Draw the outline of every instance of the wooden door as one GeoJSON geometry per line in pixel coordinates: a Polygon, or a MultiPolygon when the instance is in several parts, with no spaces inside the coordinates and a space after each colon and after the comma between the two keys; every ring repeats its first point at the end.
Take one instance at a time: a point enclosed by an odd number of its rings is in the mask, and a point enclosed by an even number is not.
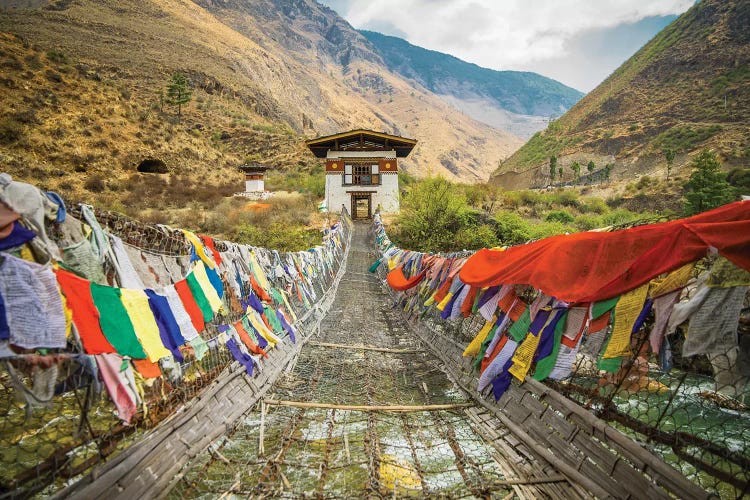
{"type": "Polygon", "coordinates": [[[371,193],[352,193],[352,217],[355,219],[369,219],[371,216],[371,193]]]}

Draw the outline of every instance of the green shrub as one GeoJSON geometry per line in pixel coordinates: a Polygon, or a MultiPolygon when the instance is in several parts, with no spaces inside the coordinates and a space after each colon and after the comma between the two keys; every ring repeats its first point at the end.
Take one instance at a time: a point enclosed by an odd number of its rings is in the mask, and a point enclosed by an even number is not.
{"type": "Polygon", "coordinates": [[[554,204],[560,205],[568,207],[576,207],[576,208],[580,205],[580,201],[577,192],[573,190],[567,190],[561,189],[552,194],[551,199],[554,204]]]}
{"type": "Polygon", "coordinates": [[[583,213],[591,213],[602,214],[606,213],[609,209],[606,202],[600,198],[586,198],[578,207],[579,211],[583,213]]]}
{"type": "Polygon", "coordinates": [[[550,222],[558,222],[563,224],[567,224],[572,223],[575,219],[570,213],[565,210],[553,210],[548,213],[545,217],[545,221],[550,222]]]}
{"type": "Polygon", "coordinates": [[[491,248],[499,245],[499,241],[494,229],[491,225],[483,224],[476,227],[465,227],[461,229],[456,233],[455,238],[456,246],[468,250],[475,250],[481,248],[491,248]]]}
{"type": "Polygon", "coordinates": [[[413,185],[404,196],[401,213],[397,221],[398,232],[393,236],[402,247],[424,251],[446,251],[458,249],[454,236],[468,221],[471,217],[471,211],[461,190],[445,179],[438,177],[425,179],[413,185]]]}
{"type": "Polygon", "coordinates": [[[493,219],[495,223],[495,230],[498,238],[503,245],[515,245],[524,243],[531,238],[530,224],[515,212],[505,211],[496,213],[493,219]]]}
{"type": "Polygon", "coordinates": [[[527,206],[535,206],[540,204],[544,200],[544,196],[540,193],[535,191],[528,190],[526,191],[519,191],[519,199],[521,203],[527,206]]]}
{"type": "Polygon", "coordinates": [[[750,168],[733,168],[727,175],[727,181],[740,193],[738,194],[750,195],[750,168]]]}
{"type": "Polygon", "coordinates": [[[46,52],[46,56],[48,60],[60,64],[64,64],[68,62],[67,58],[63,52],[58,50],[53,49],[46,52]]]}
{"type": "Polygon", "coordinates": [[[684,151],[688,151],[695,148],[699,144],[721,131],[722,127],[719,125],[712,125],[704,127],[694,127],[690,125],[678,125],[658,135],[652,143],[657,151],[659,150],[670,149],[677,152],[684,151]]]}
{"type": "Polygon", "coordinates": [[[595,215],[590,215],[581,215],[576,217],[574,223],[575,227],[579,230],[584,231],[588,231],[602,227],[607,226],[602,221],[602,217],[595,215]]]}
{"type": "Polygon", "coordinates": [[[645,217],[643,215],[635,213],[625,209],[616,209],[603,215],[601,220],[604,226],[618,225],[640,219],[645,217]]]}
{"type": "Polygon", "coordinates": [[[545,221],[530,225],[530,236],[532,240],[537,240],[556,235],[576,232],[575,228],[569,225],[556,221],[545,221]]]}
{"type": "Polygon", "coordinates": [[[240,226],[235,234],[236,242],[283,251],[296,251],[310,248],[320,243],[320,233],[316,230],[312,230],[299,227],[291,227],[280,225],[273,225],[269,227],[260,227],[246,224],[240,226]]]}

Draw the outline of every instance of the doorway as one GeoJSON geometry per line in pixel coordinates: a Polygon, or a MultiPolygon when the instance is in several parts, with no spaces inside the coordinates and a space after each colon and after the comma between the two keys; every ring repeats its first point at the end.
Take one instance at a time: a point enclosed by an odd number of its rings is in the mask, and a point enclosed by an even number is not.
{"type": "Polygon", "coordinates": [[[371,218],[371,193],[351,193],[352,205],[352,216],[354,220],[363,219],[367,219],[371,218]]]}

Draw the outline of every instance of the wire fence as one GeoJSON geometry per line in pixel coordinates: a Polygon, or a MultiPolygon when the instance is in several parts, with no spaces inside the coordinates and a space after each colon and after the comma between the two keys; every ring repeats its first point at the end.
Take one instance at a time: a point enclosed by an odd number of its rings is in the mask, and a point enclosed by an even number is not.
{"type": "MultiPolygon", "coordinates": [[[[708,492],[721,498],[742,498],[750,494],[750,393],[750,296],[746,285],[733,286],[746,278],[740,271],[713,255],[694,264],[686,278],[688,285],[667,297],[674,332],[667,335],[656,335],[666,330],[663,299],[649,300],[642,309],[638,306],[639,318],[630,337],[629,356],[615,369],[602,370],[602,355],[612,334],[613,322],[609,316],[596,322],[584,319],[587,305],[575,304],[567,313],[569,323],[578,318],[577,337],[560,344],[559,361],[565,354],[567,367],[544,378],[545,384],[619,430],[678,470],[682,475],[708,492]],[[696,349],[696,342],[709,342],[700,331],[725,332],[728,345],[713,344],[696,349]],[[707,312],[690,304],[715,305],[707,312]]],[[[436,289],[425,281],[421,285],[404,292],[391,291],[396,305],[404,311],[404,316],[464,347],[474,340],[488,321],[477,312],[446,318],[436,305],[424,305],[436,289]]],[[[492,338],[490,334],[476,354],[475,377],[481,376],[493,349],[492,338]]],[[[529,308],[540,295],[539,291],[527,286],[515,286],[512,291],[529,308]]],[[[391,269],[386,263],[396,253],[391,246],[378,268],[379,277],[386,283],[386,276],[391,269]]],[[[391,245],[381,225],[376,221],[376,235],[382,252],[391,245]]],[[[526,380],[534,378],[540,360],[534,357],[535,364],[528,373],[526,380]]],[[[505,333],[515,322],[511,321],[503,327],[505,333]]],[[[490,398],[491,386],[482,393],[490,398]]],[[[494,356],[502,355],[502,349],[495,349],[494,356]]]]}
{"type": "MultiPolygon", "coordinates": [[[[94,356],[85,354],[80,345],[72,342],[63,350],[33,350],[3,353],[0,361],[0,498],[27,498],[37,495],[47,496],[74,482],[94,467],[121,452],[197,395],[236,360],[225,346],[224,330],[219,327],[241,321],[245,314],[242,305],[235,303],[237,296],[229,291],[232,274],[223,273],[225,291],[220,311],[200,334],[201,353],[187,345],[181,347],[184,362],[161,364],[162,377],[145,379],[135,369],[132,382],[140,400],[136,413],[129,423],[123,422],[99,377],[94,356]]],[[[343,258],[343,251],[352,228],[348,214],[344,213],[338,222],[325,231],[322,246],[316,251],[288,254],[215,241],[215,250],[225,256],[225,267],[251,252],[267,278],[270,289],[284,290],[284,305],[293,327],[303,333],[315,323],[307,312],[314,309],[332,283],[343,258]]],[[[186,275],[191,259],[191,244],[182,232],[163,226],[149,226],[112,212],[94,211],[96,219],[107,234],[120,237],[137,273],[144,282],[154,287],[172,284],[186,275]]],[[[55,224],[47,232],[62,248],[69,244],[67,233],[55,224]]],[[[84,217],[79,206],[68,209],[68,222],[84,217]]],[[[107,258],[98,272],[111,278],[114,266],[107,258]]],[[[253,284],[246,280],[239,284],[243,293],[250,293],[253,284]]],[[[279,297],[273,297],[271,307],[279,306],[279,297]]],[[[275,332],[284,340],[286,333],[275,332]]]]}

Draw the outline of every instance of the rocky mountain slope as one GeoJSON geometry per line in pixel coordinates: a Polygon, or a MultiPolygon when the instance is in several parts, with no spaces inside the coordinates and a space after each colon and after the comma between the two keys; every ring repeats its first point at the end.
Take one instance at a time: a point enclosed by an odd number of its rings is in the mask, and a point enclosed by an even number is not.
{"type": "Polygon", "coordinates": [[[172,175],[184,175],[208,184],[241,183],[235,167],[247,159],[265,162],[277,168],[312,170],[318,163],[304,149],[303,139],[361,127],[417,138],[420,144],[402,165],[413,175],[432,173],[467,182],[482,180],[522,143],[518,138],[478,122],[455,110],[428,90],[390,71],[372,45],[334,12],[312,0],[261,0],[250,2],[227,0],[11,0],[0,5],[0,55],[2,98],[0,108],[0,161],[3,170],[51,189],[80,191],[91,176],[104,176],[103,195],[116,200],[118,190],[127,188],[127,178],[145,158],[163,161],[172,175]],[[164,101],[165,86],[174,72],[186,73],[192,85],[193,100],[183,108],[181,122],[174,119],[176,109],[164,101]]]}
{"type": "Polygon", "coordinates": [[[750,0],[702,0],[658,34],[600,85],[544,131],[535,135],[494,173],[491,181],[511,189],[549,184],[549,158],[555,154],[563,171],[563,183],[575,177],[570,167],[575,161],[584,166],[593,160],[596,171],[609,164],[613,179],[632,179],[641,174],[664,176],[666,171],[665,149],[676,152],[673,171],[679,172],[695,152],[705,148],[712,148],[720,154],[726,167],[747,166],[750,161],[750,39],[750,0]]]}
{"type": "Polygon", "coordinates": [[[369,31],[360,30],[361,34],[371,42],[382,56],[389,69],[405,77],[416,81],[477,120],[526,138],[545,128],[550,117],[558,117],[576,103],[584,94],[559,82],[532,72],[508,71],[498,71],[484,68],[449,55],[415,46],[400,38],[369,31]]]}

